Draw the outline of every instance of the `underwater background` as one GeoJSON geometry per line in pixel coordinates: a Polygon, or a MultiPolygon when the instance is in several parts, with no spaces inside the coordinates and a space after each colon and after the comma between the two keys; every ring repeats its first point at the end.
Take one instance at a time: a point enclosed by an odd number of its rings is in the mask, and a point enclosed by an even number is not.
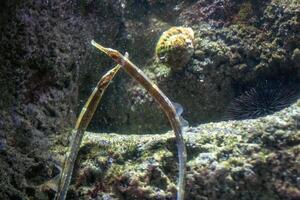
{"type": "MultiPolygon", "coordinates": [[[[129,54],[129,59],[139,67],[171,100],[184,109],[182,115],[190,124],[184,128],[183,134],[187,150],[187,165],[185,195],[185,200],[300,200],[300,6],[300,0],[79,0],[1,0],[0,8],[0,200],[34,200],[55,199],[58,182],[72,138],[71,134],[79,113],[103,74],[116,65],[114,61],[93,47],[90,43],[93,39],[103,45],[129,54]]],[[[176,142],[167,118],[149,93],[121,69],[107,89],[88,127],[80,147],[66,199],[133,200],[176,200],[176,186],[178,167],[176,142]]]]}

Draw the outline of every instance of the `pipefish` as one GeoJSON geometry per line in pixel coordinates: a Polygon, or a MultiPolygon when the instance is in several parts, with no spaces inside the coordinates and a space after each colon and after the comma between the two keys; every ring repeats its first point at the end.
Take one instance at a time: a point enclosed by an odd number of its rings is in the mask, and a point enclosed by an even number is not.
{"type": "Polygon", "coordinates": [[[185,186],[186,162],[187,157],[186,153],[186,149],[183,138],[182,134],[183,130],[183,126],[180,121],[180,116],[176,112],[176,110],[174,106],[165,94],[158,88],[156,84],[152,83],[148,77],[135,65],[127,58],[118,51],[110,48],[106,48],[97,43],[92,39],[91,44],[110,57],[117,63],[122,66],[125,71],[149,92],[152,97],[154,98],[166,115],[170,123],[175,135],[177,144],[179,165],[179,174],[177,186],[177,200],[184,200],[185,186]]]}
{"type": "MultiPolygon", "coordinates": [[[[110,83],[120,68],[121,67],[119,64],[110,70],[104,75],[103,75],[99,81],[82,109],[80,114],[77,120],[75,127],[72,132],[73,137],[71,141],[70,150],[69,156],[66,158],[59,182],[58,191],[56,195],[55,200],[65,200],[70,182],[71,180],[74,166],[83,136],[90,122],[99,103],[103,94],[110,83]]],[[[124,56],[128,56],[127,54],[124,56]]]]}

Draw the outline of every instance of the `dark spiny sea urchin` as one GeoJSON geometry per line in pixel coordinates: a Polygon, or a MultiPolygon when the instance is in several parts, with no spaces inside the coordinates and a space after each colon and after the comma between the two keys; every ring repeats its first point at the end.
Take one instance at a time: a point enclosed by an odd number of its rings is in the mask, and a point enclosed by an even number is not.
{"type": "Polygon", "coordinates": [[[236,120],[244,119],[253,119],[259,117],[268,115],[280,110],[290,105],[294,101],[296,100],[298,96],[297,91],[293,85],[295,84],[285,84],[280,81],[270,81],[264,80],[266,81],[259,82],[256,86],[249,89],[233,100],[229,107],[228,111],[230,119],[238,119],[236,120]]]}

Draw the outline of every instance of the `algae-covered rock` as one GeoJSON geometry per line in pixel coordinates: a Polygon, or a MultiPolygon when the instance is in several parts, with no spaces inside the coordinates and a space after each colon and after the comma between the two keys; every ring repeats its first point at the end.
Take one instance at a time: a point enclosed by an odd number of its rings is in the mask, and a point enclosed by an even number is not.
{"type": "Polygon", "coordinates": [[[49,149],[54,145],[54,137],[60,134],[62,138],[67,138],[65,129],[71,126],[76,117],[78,68],[84,63],[86,46],[83,39],[90,34],[84,30],[85,25],[80,17],[74,15],[74,4],[70,1],[19,0],[13,1],[3,0],[0,7],[0,30],[1,34],[0,45],[0,151],[0,199],[6,200],[13,199],[29,199],[35,195],[36,187],[57,174],[57,169],[54,165],[49,149]]]}
{"type": "MultiPolygon", "coordinates": [[[[173,16],[173,20],[163,21],[157,12],[145,12],[146,21],[143,17],[127,20],[128,24],[145,24],[129,30],[130,35],[138,35],[139,44],[132,40],[130,48],[125,50],[132,54],[131,60],[155,82],[162,91],[173,101],[181,104],[184,109],[184,117],[193,125],[205,122],[222,120],[228,117],[228,108],[232,101],[258,83],[266,80],[277,81],[287,85],[298,86],[300,81],[299,60],[300,39],[299,34],[299,1],[286,1],[282,0],[262,1],[251,0],[247,1],[234,1],[200,0],[183,3],[179,10],[173,12],[179,12],[179,16],[165,14],[167,18],[173,16]],[[180,38],[176,31],[166,29],[173,26],[186,27],[191,27],[194,33],[193,48],[194,54],[179,53],[173,50],[167,44],[172,35],[176,38],[180,38]],[[164,62],[165,54],[174,57],[172,64],[164,62]],[[162,63],[150,58],[152,49],[152,57],[161,58],[162,63]],[[161,32],[155,35],[151,30],[161,32]],[[153,23],[153,19],[157,19],[157,23],[153,23]],[[168,30],[163,34],[163,30],[168,30]],[[157,38],[161,34],[161,39],[157,38]]],[[[102,111],[96,124],[100,128],[107,127],[112,131],[127,131],[144,133],[164,129],[169,125],[151,97],[134,82],[122,77],[122,81],[116,88],[114,92],[119,95],[109,94],[109,100],[105,102],[106,107],[102,111]]],[[[162,1],[152,1],[157,6],[162,1]]],[[[165,10],[166,14],[172,10],[165,10]]],[[[175,39],[170,41],[174,44],[175,39]]]]}
{"type": "MultiPolygon", "coordinates": [[[[186,199],[240,199],[244,200],[261,199],[300,199],[299,181],[300,173],[299,169],[300,157],[300,100],[290,107],[272,115],[254,120],[235,121],[203,124],[197,127],[191,127],[186,130],[184,137],[187,146],[188,160],[186,199]]],[[[177,159],[175,140],[172,132],[159,135],[125,135],[98,133],[87,133],[81,148],[77,163],[77,167],[70,195],[75,199],[100,198],[108,197],[121,200],[132,199],[140,200],[145,199],[174,199],[176,193],[177,159]]]]}
{"type": "MultiPolygon", "coordinates": [[[[0,199],[45,199],[53,197],[54,191],[45,192],[38,190],[42,184],[56,177],[60,172],[60,168],[53,156],[66,154],[70,130],[74,122],[76,114],[103,72],[115,64],[90,46],[90,40],[94,39],[108,47],[129,52],[130,58],[175,102],[182,104],[185,118],[194,125],[210,121],[220,121],[232,99],[244,92],[243,88],[253,84],[259,79],[269,78],[283,80],[299,86],[300,68],[299,0],[249,0],[245,1],[195,0],[184,1],[170,0],[119,1],[97,0],[62,1],[58,0],[5,0],[0,2],[0,94],[0,199]],[[187,54],[185,64],[174,70],[164,64],[155,62],[155,45],[165,30],[175,26],[192,27],[194,34],[194,54],[187,54]]],[[[299,199],[299,103],[275,115],[250,121],[209,124],[189,129],[190,135],[186,137],[189,153],[189,170],[187,192],[187,199],[299,199]]],[[[89,134],[80,152],[69,199],[103,196],[102,199],[173,199],[175,193],[176,169],[176,150],[173,134],[130,136],[89,134]]],[[[127,133],[152,133],[170,127],[166,119],[149,94],[121,72],[105,95],[91,127],[101,130],[107,129],[127,133]]]]}

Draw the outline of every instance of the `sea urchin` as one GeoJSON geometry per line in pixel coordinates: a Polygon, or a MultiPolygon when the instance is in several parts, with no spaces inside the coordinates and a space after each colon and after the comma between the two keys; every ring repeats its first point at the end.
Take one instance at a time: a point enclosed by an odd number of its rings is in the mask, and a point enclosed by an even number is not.
{"type": "Polygon", "coordinates": [[[259,83],[254,87],[251,88],[233,100],[229,107],[228,112],[229,112],[230,118],[239,120],[240,119],[253,119],[259,117],[268,115],[280,110],[290,105],[294,101],[295,101],[298,95],[295,89],[289,84],[285,84],[279,81],[270,81],[266,80],[259,83]]]}

